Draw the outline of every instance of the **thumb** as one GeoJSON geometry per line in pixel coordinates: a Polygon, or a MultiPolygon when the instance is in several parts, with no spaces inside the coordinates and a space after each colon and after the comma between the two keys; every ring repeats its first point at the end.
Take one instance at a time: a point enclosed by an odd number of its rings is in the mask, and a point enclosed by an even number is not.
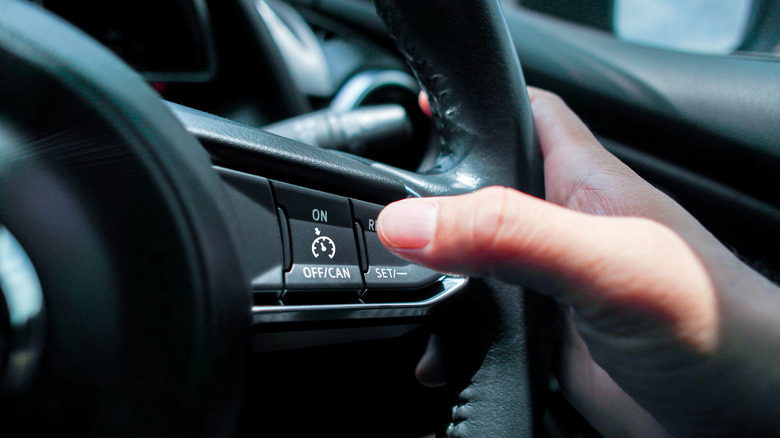
{"type": "Polygon", "coordinates": [[[708,342],[696,337],[712,329],[715,303],[709,278],[699,259],[682,238],[666,227],[649,219],[626,217],[600,217],[573,211],[508,188],[490,187],[470,194],[452,197],[408,199],[387,206],[378,218],[378,235],[388,249],[403,258],[443,271],[479,276],[490,276],[532,287],[574,307],[582,318],[603,329],[616,329],[630,315],[668,323],[677,335],[694,342],[708,342]]]}

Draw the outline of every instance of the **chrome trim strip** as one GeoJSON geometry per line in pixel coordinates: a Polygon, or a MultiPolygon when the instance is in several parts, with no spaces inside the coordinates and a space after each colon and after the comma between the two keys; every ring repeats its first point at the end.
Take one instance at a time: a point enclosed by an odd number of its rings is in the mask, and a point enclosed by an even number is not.
{"type": "Polygon", "coordinates": [[[6,307],[0,311],[6,314],[7,322],[0,318],[0,323],[6,322],[7,327],[0,327],[0,392],[4,390],[13,393],[22,391],[36,370],[42,350],[45,336],[45,311],[44,298],[39,278],[28,255],[7,228],[0,224],[0,304],[6,307]],[[1,361],[6,357],[6,363],[1,361]]]}
{"type": "Polygon", "coordinates": [[[278,2],[273,2],[273,8],[264,0],[255,0],[255,6],[271,37],[274,41],[295,83],[302,92],[310,96],[323,97],[328,97],[332,95],[334,87],[325,55],[317,37],[312,30],[296,10],[287,4],[278,2]]]}
{"type": "Polygon", "coordinates": [[[254,324],[304,322],[396,318],[404,318],[425,316],[429,314],[464,288],[468,282],[468,277],[456,277],[446,276],[438,281],[443,290],[434,296],[424,301],[408,303],[347,304],[329,305],[253,306],[254,324]]]}
{"type": "Polygon", "coordinates": [[[352,76],[340,89],[329,106],[330,109],[337,112],[346,112],[361,106],[364,100],[377,90],[388,87],[396,87],[406,89],[412,94],[416,95],[419,91],[419,86],[414,78],[410,75],[398,70],[382,70],[380,71],[365,71],[352,76]]]}

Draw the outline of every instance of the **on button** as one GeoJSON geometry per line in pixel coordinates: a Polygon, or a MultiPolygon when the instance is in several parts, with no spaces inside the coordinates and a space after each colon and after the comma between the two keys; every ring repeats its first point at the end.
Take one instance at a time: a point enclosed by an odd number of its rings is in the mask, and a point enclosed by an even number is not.
{"type": "Polygon", "coordinates": [[[362,290],[363,282],[358,262],[357,246],[353,230],[349,203],[346,198],[273,181],[272,183],[277,202],[285,211],[288,217],[291,240],[292,266],[289,272],[285,273],[285,288],[289,290],[326,290],[339,289],[362,290]]]}

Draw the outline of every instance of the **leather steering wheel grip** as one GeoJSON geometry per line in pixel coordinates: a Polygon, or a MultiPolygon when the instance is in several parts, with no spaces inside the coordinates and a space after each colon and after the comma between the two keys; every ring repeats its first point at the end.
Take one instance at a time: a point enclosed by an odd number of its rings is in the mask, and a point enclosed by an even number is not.
{"type": "Polygon", "coordinates": [[[475,185],[500,184],[517,188],[536,196],[543,196],[543,176],[541,154],[537,142],[531,110],[520,65],[498,0],[432,0],[423,2],[412,0],[375,0],[375,5],[389,32],[427,94],[440,140],[440,153],[435,166],[427,172],[467,174],[479,180],[475,185]]]}
{"type": "MultiPolygon", "coordinates": [[[[375,0],[375,5],[389,32],[428,95],[440,142],[440,153],[435,165],[415,181],[420,193],[440,195],[455,194],[497,184],[519,189],[543,198],[543,168],[524,78],[498,0],[375,0]]],[[[504,437],[533,436],[539,432],[543,413],[541,400],[545,392],[551,342],[553,305],[550,300],[516,286],[492,280],[472,280],[470,293],[438,328],[442,333],[448,379],[458,392],[446,432],[446,437],[504,437]]]]}

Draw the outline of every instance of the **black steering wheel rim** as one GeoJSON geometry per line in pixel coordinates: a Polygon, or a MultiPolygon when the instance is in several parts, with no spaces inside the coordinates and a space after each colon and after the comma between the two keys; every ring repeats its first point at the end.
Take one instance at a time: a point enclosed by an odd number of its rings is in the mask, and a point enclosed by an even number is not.
{"type": "Polygon", "coordinates": [[[0,219],[29,255],[42,284],[46,311],[46,337],[36,377],[23,394],[1,394],[11,407],[3,411],[3,426],[22,430],[54,428],[102,436],[219,434],[232,426],[239,402],[242,367],[250,325],[248,286],[234,245],[237,240],[225,218],[225,196],[207,157],[143,81],[109,52],[67,24],[27,3],[3,1],[0,6],[0,113],[5,130],[0,161],[0,219]],[[37,416],[39,406],[54,405],[61,417],[43,424],[37,416]]]}
{"type": "MultiPolygon", "coordinates": [[[[25,408],[54,393],[63,405],[64,417],[87,425],[84,434],[107,434],[222,435],[234,421],[240,399],[243,356],[250,336],[249,287],[229,219],[231,208],[205,153],[139,77],[103,49],[66,24],[25,4],[2,0],[0,19],[0,64],[5,72],[29,71],[29,76],[0,76],[0,113],[13,130],[29,137],[76,126],[105,139],[109,157],[120,156],[119,164],[72,152],[82,150],[76,137],[53,156],[45,143],[13,142],[26,153],[0,161],[16,169],[23,154],[31,165],[28,175],[45,175],[54,168],[56,185],[71,191],[63,195],[84,218],[86,236],[68,232],[96,245],[92,255],[111,254],[110,264],[86,258],[86,266],[103,271],[106,281],[83,285],[84,274],[62,287],[62,260],[82,258],[77,241],[42,244],[37,233],[52,221],[29,219],[54,217],[51,209],[14,210],[0,207],[0,222],[10,228],[30,254],[44,284],[49,322],[40,380],[34,384],[34,396],[15,405],[25,408]],[[83,315],[73,318],[68,299],[84,288],[113,290],[106,299],[123,314],[95,313],[94,303],[82,303],[83,315]],[[118,346],[107,353],[86,328],[110,334],[118,346]],[[40,101],[14,105],[25,97],[26,84],[35,87],[45,84],[40,101]],[[147,360],[174,344],[164,363],[144,374],[131,371],[149,369],[147,360]],[[84,342],[62,340],[75,327],[84,342]],[[164,310],[173,303],[181,314],[172,319],[164,310]],[[113,188],[119,186],[128,197],[116,200],[113,188]],[[143,391],[164,381],[166,390],[143,391]],[[66,250],[54,258],[51,248],[66,250]],[[159,422],[146,421],[153,411],[159,422]],[[111,365],[127,361],[121,369],[111,365]],[[142,339],[156,340],[147,346],[142,339]]],[[[522,74],[497,0],[451,2],[377,1],[377,7],[421,83],[429,93],[442,141],[440,158],[427,174],[415,174],[375,163],[366,165],[259,133],[251,140],[259,145],[236,150],[210,148],[211,160],[223,164],[251,154],[244,167],[272,168],[283,174],[293,168],[315,169],[314,174],[348,174],[354,181],[393,188],[423,195],[455,195],[498,183],[543,196],[541,160],[522,74]]],[[[467,303],[442,318],[450,374],[459,394],[448,436],[528,436],[538,429],[541,411],[536,403],[546,377],[549,303],[514,286],[490,280],[473,282],[467,303]]],[[[1,182],[3,205],[43,196],[25,181],[14,176],[1,182]]]]}
{"type": "MultiPolygon", "coordinates": [[[[376,7],[389,32],[428,95],[441,143],[436,165],[425,175],[398,175],[410,186],[424,195],[450,195],[473,191],[489,185],[501,185],[514,188],[544,198],[543,165],[523,74],[498,0],[472,1],[449,1],[375,0],[376,7]]],[[[549,300],[511,284],[488,280],[473,283],[466,305],[451,315],[441,328],[445,342],[445,354],[451,380],[458,391],[450,422],[445,431],[447,437],[499,437],[532,436],[540,432],[543,412],[541,399],[546,390],[548,362],[552,337],[551,324],[554,304],[549,300]],[[463,327],[463,320],[468,321],[468,328],[463,327]]]]}

